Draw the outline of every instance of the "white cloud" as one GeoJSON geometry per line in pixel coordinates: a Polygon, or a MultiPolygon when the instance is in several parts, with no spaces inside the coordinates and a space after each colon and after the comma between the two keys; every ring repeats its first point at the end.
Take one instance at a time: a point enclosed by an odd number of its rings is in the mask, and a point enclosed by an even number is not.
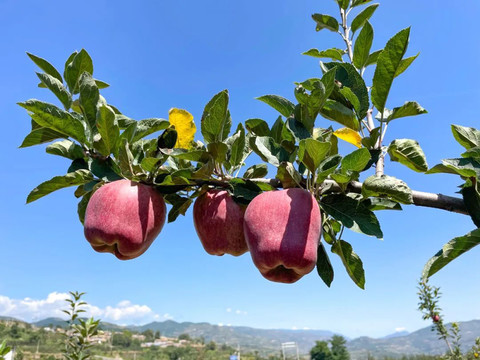
{"type": "Polygon", "coordinates": [[[406,330],[406,328],[404,327],[397,327],[396,329],[395,327],[395,332],[401,332],[406,330]]]}
{"type": "MultiPolygon", "coordinates": [[[[49,317],[56,317],[65,318],[66,315],[61,311],[69,305],[64,300],[70,297],[68,293],[51,292],[46,299],[33,299],[29,298],[19,299],[14,299],[0,295],[0,315],[12,317],[27,321],[37,321],[49,317]]],[[[117,323],[140,324],[155,320],[174,318],[169,314],[159,315],[154,313],[152,309],[147,305],[133,304],[128,300],[124,300],[113,306],[109,305],[103,308],[89,304],[83,307],[86,311],[85,316],[92,316],[105,321],[109,321],[117,323]]]]}
{"type": "Polygon", "coordinates": [[[231,308],[227,308],[226,311],[228,312],[232,312],[232,309],[231,308]]]}

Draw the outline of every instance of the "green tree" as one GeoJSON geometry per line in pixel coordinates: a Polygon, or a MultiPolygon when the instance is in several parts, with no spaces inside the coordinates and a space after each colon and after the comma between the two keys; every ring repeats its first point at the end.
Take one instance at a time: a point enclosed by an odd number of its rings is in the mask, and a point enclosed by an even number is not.
{"type": "Polygon", "coordinates": [[[213,341],[211,341],[205,345],[206,350],[215,351],[217,348],[217,344],[213,341]]]}
{"type": "Polygon", "coordinates": [[[185,340],[190,341],[191,339],[190,335],[186,333],[183,333],[178,336],[178,340],[185,340]]]}
{"type": "Polygon", "coordinates": [[[74,292],[70,292],[71,299],[66,299],[69,305],[68,309],[62,311],[70,316],[67,322],[68,326],[65,336],[65,347],[63,351],[63,354],[66,360],[83,360],[88,359],[91,355],[90,350],[93,345],[90,341],[90,337],[97,334],[100,320],[95,320],[91,318],[85,320],[78,316],[86,311],[81,308],[88,303],[81,300],[84,293],[74,292]]]}
{"type": "Polygon", "coordinates": [[[329,345],[327,341],[316,341],[316,345],[310,350],[311,360],[334,360],[332,353],[329,347],[329,345]]]}
{"type": "Polygon", "coordinates": [[[112,341],[112,345],[126,348],[130,347],[132,344],[132,334],[127,331],[123,331],[125,332],[117,333],[113,334],[112,341]]]}
{"type": "Polygon", "coordinates": [[[333,360],[348,360],[350,359],[350,355],[346,347],[346,339],[342,336],[338,335],[334,335],[330,341],[331,348],[330,348],[333,358],[333,360]]]}
{"type": "Polygon", "coordinates": [[[156,337],[156,336],[153,331],[154,330],[148,329],[141,333],[145,336],[145,341],[148,342],[153,342],[156,337]]]}

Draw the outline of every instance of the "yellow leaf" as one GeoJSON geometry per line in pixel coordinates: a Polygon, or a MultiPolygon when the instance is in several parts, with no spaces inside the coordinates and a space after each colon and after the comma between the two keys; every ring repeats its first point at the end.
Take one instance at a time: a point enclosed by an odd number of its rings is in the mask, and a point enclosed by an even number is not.
{"type": "Polygon", "coordinates": [[[355,131],[349,128],[341,128],[332,133],[338,138],[343,140],[359,148],[362,146],[361,141],[362,139],[358,132],[355,131]]]}
{"type": "Polygon", "coordinates": [[[171,125],[174,125],[178,135],[177,140],[175,147],[187,149],[191,148],[194,137],[196,131],[196,127],[193,119],[193,115],[187,111],[182,109],[172,108],[169,112],[169,121],[171,125]]]}

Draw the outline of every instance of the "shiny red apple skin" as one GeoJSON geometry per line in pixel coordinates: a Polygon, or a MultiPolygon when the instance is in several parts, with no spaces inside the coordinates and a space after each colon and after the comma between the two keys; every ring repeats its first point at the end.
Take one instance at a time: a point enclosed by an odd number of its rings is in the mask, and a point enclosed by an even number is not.
{"type": "Polygon", "coordinates": [[[94,249],[99,252],[109,252],[115,255],[118,259],[125,260],[136,258],[145,252],[159,234],[165,222],[166,212],[166,206],[162,196],[153,187],[127,180],[120,180],[103,185],[93,194],[87,206],[84,223],[84,235],[94,249]]]}
{"type": "Polygon", "coordinates": [[[322,230],[321,214],[316,199],[308,192],[302,189],[293,188],[284,190],[264,192],[253,199],[246,209],[244,220],[244,233],[254,264],[265,278],[274,282],[293,283],[312,271],[316,264],[318,247],[322,230]]]}
{"type": "Polygon", "coordinates": [[[193,215],[194,225],[198,236],[205,250],[208,254],[221,256],[225,254],[229,254],[235,256],[239,256],[248,251],[248,249],[243,232],[243,219],[245,210],[233,200],[227,191],[215,189],[212,189],[204,193],[196,199],[193,209],[193,215]]]}

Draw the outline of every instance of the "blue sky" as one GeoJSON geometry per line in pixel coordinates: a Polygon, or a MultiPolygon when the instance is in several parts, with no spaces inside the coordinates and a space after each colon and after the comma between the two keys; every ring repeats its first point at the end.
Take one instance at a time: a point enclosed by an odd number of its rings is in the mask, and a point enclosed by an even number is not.
{"type": "MultiPolygon", "coordinates": [[[[73,290],[85,291],[94,315],[120,323],[144,323],[154,320],[196,321],[267,328],[308,328],[334,330],[352,338],[360,335],[383,336],[401,327],[411,331],[427,325],[417,310],[416,283],[425,262],[446,242],[475,228],[467,217],[430,209],[406,207],[404,212],[378,213],[385,237],[384,242],[349,232],[344,235],[364,261],[367,283],[363,292],[349,280],[338,259],[331,255],[336,272],[332,288],[328,289],[314,271],[292,286],[267,282],[254,267],[248,254],[238,258],[208,256],[203,250],[193,228],[191,213],[166,226],[149,251],[136,260],[121,262],[111,255],[95,253],[83,237],[83,229],[77,218],[73,189],[64,190],[25,206],[26,194],[42,181],[66,172],[67,161],[44,153],[44,147],[17,149],[30,127],[29,117],[16,103],[31,98],[55,101],[44,89],[37,89],[36,66],[25,56],[26,51],[45,58],[61,69],[70,52],[84,48],[94,57],[95,77],[112,84],[102,94],[131,118],[166,117],[171,106],[188,109],[198,123],[204,106],[216,92],[228,87],[231,97],[230,109],[235,123],[257,116],[273,123],[277,113],[254,98],[268,93],[278,94],[293,100],[293,82],[320,75],[318,60],[299,55],[310,48],[342,47],[337,35],[327,32],[316,33],[310,15],[315,12],[336,14],[337,8],[333,0],[195,1],[85,1],[81,4],[61,1],[46,2],[2,0],[0,4],[0,29],[2,36],[0,107],[2,118],[2,173],[0,185],[0,315],[15,315],[28,320],[54,314],[64,293],[73,290]]],[[[382,47],[398,30],[412,25],[409,55],[422,52],[412,67],[395,82],[388,104],[390,108],[414,99],[430,111],[428,115],[398,120],[388,129],[386,143],[396,138],[415,138],[421,143],[431,167],[443,158],[458,156],[462,150],[453,140],[449,127],[452,123],[478,127],[478,72],[480,53],[476,26],[480,12],[480,3],[403,1],[383,1],[372,21],[375,31],[374,49],[382,47]]],[[[480,249],[474,249],[431,279],[443,289],[442,305],[449,321],[480,319],[478,258],[480,249]]],[[[387,162],[386,173],[402,178],[415,189],[453,195],[460,180],[452,176],[416,174],[398,164],[387,162]]],[[[317,124],[329,126],[325,119],[317,124]]]]}

